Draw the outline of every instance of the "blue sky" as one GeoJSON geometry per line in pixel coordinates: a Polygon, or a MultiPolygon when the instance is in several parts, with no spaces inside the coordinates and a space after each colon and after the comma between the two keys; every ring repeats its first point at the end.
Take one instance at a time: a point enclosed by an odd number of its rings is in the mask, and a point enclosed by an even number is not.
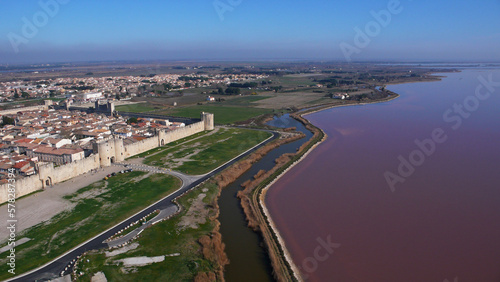
{"type": "Polygon", "coordinates": [[[467,0],[446,1],[442,0],[352,0],[289,0],[285,1],[269,0],[164,0],[160,1],[98,0],[60,0],[22,1],[0,0],[0,64],[101,60],[243,60],[304,59],[333,60],[346,60],[346,56],[340,47],[342,43],[355,49],[348,57],[354,61],[369,60],[388,61],[500,61],[500,0],[471,1],[467,0]],[[400,13],[391,14],[389,23],[368,35],[369,43],[362,46],[355,43],[356,27],[364,32],[375,20],[371,13],[387,9],[390,2],[399,3],[400,13]],[[48,15],[42,3],[57,4],[57,11],[48,15]],[[217,12],[215,2],[223,9],[227,8],[225,12],[217,12]],[[37,28],[35,32],[25,27],[32,24],[37,28]]]}

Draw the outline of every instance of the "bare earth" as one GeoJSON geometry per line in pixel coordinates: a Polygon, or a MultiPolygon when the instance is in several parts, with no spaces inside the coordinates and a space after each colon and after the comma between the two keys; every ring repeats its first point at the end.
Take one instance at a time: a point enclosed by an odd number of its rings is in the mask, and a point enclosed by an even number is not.
{"type": "Polygon", "coordinates": [[[128,252],[130,250],[136,249],[140,245],[136,242],[133,243],[125,246],[115,250],[107,252],[105,252],[106,257],[110,257],[118,255],[124,253],[128,252]]]}
{"type": "Polygon", "coordinates": [[[166,256],[147,257],[144,256],[140,257],[134,257],[126,258],[119,260],[115,261],[118,262],[122,262],[125,267],[130,266],[143,266],[164,261],[165,257],[166,256]]]}
{"type": "Polygon", "coordinates": [[[209,211],[205,208],[205,204],[202,200],[206,197],[206,193],[202,193],[198,195],[198,197],[190,200],[191,204],[190,208],[187,212],[181,219],[178,225],[180,229],[185,229],[190,228],[197,229],[200,224],[204,224],[209,211]]]}
{"type": "Polygon", "coordinates": [[[103,272],[99,272],[97,273],[91,278],[91,282],[107,282],[107,280],[105,274],[103,272]]]}
{"type": "MultiPolygon", "coordinates": [[[[70,209],[75,205],[61,197],[73,193],[82,188],[102,179],[108,174],[122,170],[124,167],[114,166],[109,167],[101,168],[97,173],[87,173],[50,187],[41,192],[29,196],[21,199],[16,200],[16,219],[18,220],[16,234],[32,226],[48,220],[57,214],[65,210],[70,209]]],[[[2,205],[0,215],[0,222],[4,223],[7,222],[7,205],[2,205]]],[[[7,238],[9,231],[5,228],[0,228],[0,238],[7,238]]]]}

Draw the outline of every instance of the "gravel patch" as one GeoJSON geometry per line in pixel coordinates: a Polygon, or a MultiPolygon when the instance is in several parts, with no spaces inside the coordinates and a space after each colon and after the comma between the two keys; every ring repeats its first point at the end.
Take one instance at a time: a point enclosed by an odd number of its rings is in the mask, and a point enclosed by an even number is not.
{"type": "Polygon", "coordinates": [[[127,251],[135,249],[139,247],[139,243],[132,243],[132,244],[125,246],[109,252],[105,252],[106,257],[110,257],[118,255],[124,253],[129,252],[127,251]]]}
{"type": "Polygon", "coordinates": [[[107,279],[104,273],[102,272],[97,272],[99,273],[95,273],[91,279],[91,282],[107,282],[107,279]]]}
{"type": "Polygon", "coordinates": [[[123,263],[125,267],[134,266],[143,266],[155,263],[161,262],[165,260],[165,256],[148,257],[142,256],[144,257],[135,257],[127,258],[115,261],[115,262],[119,262],[123,263]]]}

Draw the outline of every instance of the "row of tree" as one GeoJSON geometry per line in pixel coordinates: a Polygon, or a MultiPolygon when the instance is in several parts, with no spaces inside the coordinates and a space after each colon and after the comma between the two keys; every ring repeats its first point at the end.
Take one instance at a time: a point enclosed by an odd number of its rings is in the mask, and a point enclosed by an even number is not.
{"type": "Polygon", "coordinates": [[[220,88],[219,86],[217,94],[222,95],[237,95],[241,94],[241,89],[236,87],[229,87],[224,90],[221,86],[220,88]]]}

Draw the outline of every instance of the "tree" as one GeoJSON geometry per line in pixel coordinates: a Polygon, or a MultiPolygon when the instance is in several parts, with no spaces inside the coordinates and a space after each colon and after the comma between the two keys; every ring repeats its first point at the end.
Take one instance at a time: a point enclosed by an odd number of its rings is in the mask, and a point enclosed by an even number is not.
{"type": "Polygon", "coordinates": [[[30,97],[30,95],[26,92],[23,91],[21,95],[22,97],[26,99],[30,97]]]}
{"type": "Polygon", "coordinates": [[[172,88],[172,84],[170,83],[163,83],[164,90],[167,91],[171,89],[172,88]]]}
{"type": "Polygon", "coordinates": [[[282,86],[274,86],[276,87],[271,87],[272,90],[276,92],[276,93],[282,89],[282,86]]]}
{"type": "Polygon", "coordinates": [[[219,95],[223,95],[224,93],[224,91],[222,87],[219,87],[218,89],[218,93],[219,95]]]}
{"type": "Polygon", "coordinates": [[[115,98],[118,100],[120,100],[120,95],[118,94],[116,94],[115,98]]]}
{"type": "Polygon", "coordinates": [[[226,95],[237,95],[241,93],[241,89],[240,88],[232,87],[228,87],[225,91],[226,95]]]}
{"type": "Polygon", "coordinates": [[[132,117],[127,120],[127,124],[138,123],[138,119],[136,117],[132,117]]]}
{"type": "Polygon", "coordinates": [[[11,124],[9,125],[13,125],[15,124],[15,120],[12,118],[7,116],[3,116],[2,119],[2,124],[1,122],[0,126],[3,127],[6,125],[11,124]]]}
{"type": "Polygon", "coordinates": [[[19,95],[17,92],[15,92],[14,97],[14,99],[19,99],[20,96],[19,95]]]}

